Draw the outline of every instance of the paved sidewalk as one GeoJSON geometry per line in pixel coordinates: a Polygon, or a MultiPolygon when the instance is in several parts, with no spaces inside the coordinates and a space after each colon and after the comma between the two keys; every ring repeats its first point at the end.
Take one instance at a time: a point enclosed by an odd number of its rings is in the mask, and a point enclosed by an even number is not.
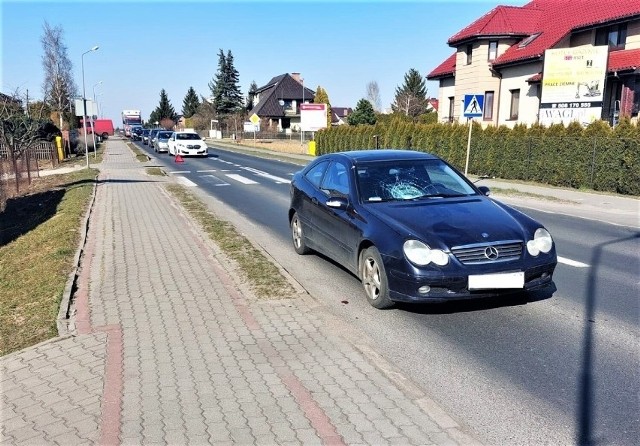
{"type": "Polygon", "coordinates": [[[13,445],[56,444],[213,444],[217,445],[272,444],[478,444],[457,422],[372,350],[357,348],[329,329],[320,312],[313,312],[314,301],[303,293],[294,299],[264,300],[247,293],[230,271],[227,260],[184,213],[162,186],[171,179],[147,175],[123,140],[108,140],[92,211],[75,300],[75,324],[70,335],[0,358],[2,397],[0,443],[13,445]]]}

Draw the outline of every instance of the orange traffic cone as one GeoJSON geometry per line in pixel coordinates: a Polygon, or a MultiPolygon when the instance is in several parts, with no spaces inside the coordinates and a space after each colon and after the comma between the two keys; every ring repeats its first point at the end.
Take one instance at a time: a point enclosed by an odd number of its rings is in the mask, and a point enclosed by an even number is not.
{"type": "Polygon", "coordinates": [[[175,163],[183,163],[184,161],[183,157],[179,154],[176,154],[175,159],[175,163]]]}

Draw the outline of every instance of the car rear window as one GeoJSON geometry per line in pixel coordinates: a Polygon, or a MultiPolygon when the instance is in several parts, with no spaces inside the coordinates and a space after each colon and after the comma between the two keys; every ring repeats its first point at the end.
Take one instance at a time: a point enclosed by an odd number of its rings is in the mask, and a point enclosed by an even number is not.
{"type": "Polygon", "coordinates": [[[158,134],[158,138],[165,138],[167,139],[171,137],[172,133],[173,132],[159,132],[158,134]]]}

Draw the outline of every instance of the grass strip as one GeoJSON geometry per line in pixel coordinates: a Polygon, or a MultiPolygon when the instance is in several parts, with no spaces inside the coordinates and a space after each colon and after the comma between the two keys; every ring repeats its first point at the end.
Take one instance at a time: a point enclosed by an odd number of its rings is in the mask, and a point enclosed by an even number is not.
{"type": "Polygon", "coordinates": [[[146,168],[146,172],[148,175],[157,176],[166,176],[166,174],[162,169],[157,167],[152,167],[154,168],[146,168]]]}
{"type": "Polygon", "coordinates": [[[147,154],[139,149],[134,143],[128,142],[127,143],[127,144],[132,151],[133,151],[135,155],[137,160],[140,162],[145,162],[149,161],[149,158],[147,154]]]}
{"type": "Polygon", "coordinates": [[[226,255],[236,263],[248,282],[250,287],[257,297],[267,299],[290,298],[295,296],[295,290],[274,264],[260,251],[253,246],[248,239],[239,233],[229,222],[219,219],[196,197],[187,191],[183,186],[172,184],[167,186],[168,190],[175,196],[182,205],[226,255]]]}
{"type": "Polygon", "coordinates": [[[97,171],[93,169],[85,169],[71,173],[47,176],[35,179],[26,194],[9,200],[6,209],[0,215],[0,355],[4,355],[57,336],[56,318],[64,289],[69,275],[74,267],[73,262],[80,238],[79,230],[92,195],[97,171]]]}

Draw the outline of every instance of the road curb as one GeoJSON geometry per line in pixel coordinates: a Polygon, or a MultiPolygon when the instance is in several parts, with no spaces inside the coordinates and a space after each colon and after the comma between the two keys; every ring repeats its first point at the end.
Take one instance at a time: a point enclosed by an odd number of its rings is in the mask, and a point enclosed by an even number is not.
{"type": "Polygon", "coordinates": [[[80,231],[81,237],[78,247],[74,256],[73,264],[74,266],[68,277],[62,296],[56,321],[56,324],[59,337],[67,336],[75,334],[76,330],[73,321],[73,295],[77,287],[77,283],[81,266],[81,260],[84,253],[87,241],[91,215],[93,211],[96,199],[97,185],[96,181],[98,177],[97,174],[94,178],[94,182],[91,200],[87,208],[80,231]]]}

